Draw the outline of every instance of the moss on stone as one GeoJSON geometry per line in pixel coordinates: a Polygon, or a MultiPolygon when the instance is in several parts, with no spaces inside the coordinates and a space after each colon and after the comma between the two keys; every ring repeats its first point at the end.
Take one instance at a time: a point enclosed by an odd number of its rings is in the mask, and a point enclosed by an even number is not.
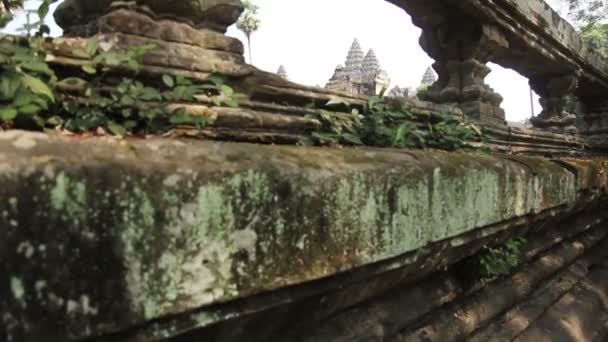
{"type": "MultiPolygon", "coordinates": [[[[147,321],[266,291],[314,280],[414,251],[432,243],[520,216],[573,203],[578,190],[575,175],[556,164],[542,159],[518,160],[477,154],[434,152],[399,152],[368,150],[341,150],[226,144],[199,143],[189,148],[189,159],[173,163],[172,156],[185,147],[167,147],[167,151],[146,159],[146,147],[133,146],[139,157],[134,161],[111,150],[102,163],[81,158],[86,148],[69,145],[68,156],[80,159],[76,162],[56,157],[38,165],[34,172],[17,172],[18,177],[0,177],[0,195],[10,200],[0,204],[0,226],[17,228],[0,231],[2,258],[10,262],[3,264],[0,291],[11,295],[0,300],[0,307],[14,317],[21,317],[20,327],[39,325],[44,315],[53,324],[44,328],[60,336],[82,337],[89,334],[107,333],[147,321]]],[[[228,317],[205,315],[204,309],[191,324],[198,326],[211,324],[228,317]]],[[[20,336],[15,327],[12,336],[20,336]]]]}

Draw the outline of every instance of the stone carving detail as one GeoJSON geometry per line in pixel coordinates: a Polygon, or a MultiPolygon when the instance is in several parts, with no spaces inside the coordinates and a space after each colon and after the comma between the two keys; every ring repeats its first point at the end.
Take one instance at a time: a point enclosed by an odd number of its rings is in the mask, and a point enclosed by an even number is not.
{"type": "Polygon", "coordinates": [[[580,98],[581,109],[582,115],[577,117],[577,130],[580,135],[587,137],[587,140],[596,144],[604,146],[608,145],[608,99],[599,96],[580,98]]]}
{"type": "MultiPolygon", "coordinates": [[[[226,75],[238,77],[249,75],[253,71],[245,62],[243,55],[243,45],[239,40],[225,35],[226,28],[236,22],[243,9],[240,0],[183,0],[179,1],[163,0],[139,0],[119,6],[111,6],[112,0],[91,1],[87,0],[65,0],[55,12],[56,21],[64,30],[64,35],[68,37],[87,37],[94,36],[111,48],[122,48],[149,43],[154,43],[158,47],[142,57],[144,69],[172,73],[176,70],[187,73],[191,78],[214,72],[219,72],[226,75]]],[[[62,54],[70,53],[68,46],[62,54]]]]}
{"type": "MultiPolygon", "coordinates": [[[[240,0],[181,0],[177,1],[159,0],[137,0],[132,8],[146,14],[152,15],[157,18],[168,19],[184,22],[196,28],[207,28],[224,34],[228,26],[234,24],[244,9],[240,0]]],[[[88,24],[112,10],[113,0],[65,0],[57,9],[55,17],[57,24],[69,32],[71,28],[88,24]]]]}
{"type": "Polygon", "coordinates": [[[540,103],[543,111],[537,116],[532,118],[531,122],[535,127],[559,133],[576,133],[576,115],[566,112],[567,96],[573,93],[578,84],[578,73],[554,75],[547,75],[537,76],[530,78],[530,85],[535,92],[540,96],[540,103]]]}
{"type": "Polygon", "coordinates": [[[500,32],[492,26],[475,23],[471,20],[459,17],[449,18],[443,18],[433,17],[417,23],[424,30],[420,42],[424,50],[436,61],[433,66],[439,78],[426,90],[419,94],[420,99],[441,103],[458,104],[466,114],[490,123],[504,124],[505,112],[500,107],[503,98],[484,82],[485,77],[492,71],[486,65],[497,50],[508,47],[508,42],[500,32]]]}

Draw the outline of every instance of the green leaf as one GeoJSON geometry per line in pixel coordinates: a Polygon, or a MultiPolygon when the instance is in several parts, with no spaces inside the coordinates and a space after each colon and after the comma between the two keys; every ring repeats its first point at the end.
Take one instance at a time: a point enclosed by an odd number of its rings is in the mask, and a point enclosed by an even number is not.
{"type": "Polygon", "coordinates": [[[37,34],[37,36],[42,36],[47,35],[51,33],[51,30],[49,26],[45,24],[41,24],[39,27],[37,34]]]}
{"type": "Polygon", "coordinates": [[[45,18],[48,14],[49,10],[49,5],[48,1],[42,1],[42,2],[38,8],[37,12],[39,17],[41,20],[45,18]]]}
{"type": "Polygon", "coordinates": [[[215,96],[211,97],[211,100],[215,106],[221,106],[223,101],[223,99],[219,96],[215,96]]]}
{"type": "Polygon", "coordinates": [[[59,81],[58,84],[58,85],[62,85],[75,86],[83,87],[89,82],[81,78],[75,77],[69,77],[71,78],[66,78],[59,81]]]}
{"type": "Polygon", "coordinates": [[[13,100],[12,104],[17,107],[23,106],[28,104],[33,103],[37,95],[29,91],[25,90],[26,91],[21,91],[17,93],[13,100]]]}
{"type": "Polygon", "coordinates": [[[169,75],[164,75],[163,74],[162,79],[165,85],[169,88],[173,88],[175,85],[175,80],[169,75]]]}
{"type": "Polygon", "coordinates": [[[223,101],[225,105],[226,105],[232,108],[238,108],[239,106],[239,102],[233,99],[231,100],[223,101]]]}
{"type": "Polygon", "coordinates": [[[72,50],[72,54],[76,57],[84,59],[90,59],[92,56],[88,54],[85,50],[81,49],[74,49],[76,50],[72,50]]]}
{"type": "Polygon", "coordinates": [[[359,136],[349,133],[344,133],[343,135],[342,133],[342,138],[347,142],[356,145],[362,145],[364,144],[359,136]]]}
{"type": "Polygon", "coordinates": [[[134,120],[126,120],[123,125],[126,128],[124,129],[130,130],[134,129],[137,125],[137,122],[134,120]]]}
{"type": "Polygon", "coordinates": [[[224,83],[225,82],[224,79],[223,75],[222,75],[218,73],[212,73],[207,79],[207,81],[211,82],[213,84],[217,87],[221,87],[224,83]]]}
{"type": "Polygon", "coordinates": [[[225,95],[225,96],[230,97],[234,94],[234,91],[232,87],[226,85],[222,85],[220,88],[220,92],[225,95]]]}
{"type": "Polygon", "coordinates": [[[29,61],[21,63],[20,66],[23,69],[43,74],[50,76],[54,76],[54,72],[51,70],[46,62],[37,60],[31,60],[33,61],[29,61]]]}
{"type": "Polygon", "coordinates": [[[33,92],[37,94],[43,95],[49,98],[52,102],[56,101],[54,95],[51,89],[48,85],[38,78],[31,76],[27,74],[22,74],[22,80],[23,84],[33,92]]]}
{"type": "Polygon", "coordinates": [[[41,128],[45,127],[46,123],[46,121],[43,117],[34,114],[31,119],[39,128],[41,128]]]}
{"type": "Polygon", "coordinates": [[[0,99],[10,100],[14,97],[21,86],[22,82],[20,78],[15,74],[4,75],[0,76],[0,99]]]}
{"type": "Polygon", "coordinates": [[[337,143],[338,137],[337,135],[329,133],[327,133],[319,132],[321,133],[313,132],[312,137],[316,139],[321,143],[326,144],[333,144],[337,143]]]}
{"type": "Polygon", "coordinates": [[[328,106],[336,106],[343,105],[347,107],[350,107],[350,103],[346,100],[343,98],[338,96],[330,95],[330,100],[325,104],[328,106]]]}
{"type": "Polygon", "coordinates": [[[95,74],[97,73],[97,69],[93,66],[89,64],[82,66],[82,70],[87,73],[90,74],[95,74]]]}
{"type": "Polygon", "coordinates": [[[34,104],[28,104],[18,108],[18,112],[21,114],[28,114],[30,115],[39,113],[41,110],[42,109],[38,106],[34,104]]]}
{"type": "Polygon", "coordinates": [[[11,120],[15,118],[17,116],[18,112],[16,108],[12,107],[0,107],[0,120],[11,120]]]}
{"type": "Polygon", "coordinates": [[[159,91],[157,89],[149,87],[144,87],[140,92],[138,98],[144,101],[161,100],[161,95],[159,91]]]}
{"type": "Polygon", "coordinates": [[[53,116],[47,120],[47,124],[54,127],[59,126],[63,124],[63,120],[61,117],[57,116],[53,116]]]}
{"type": "Polygon", "coordinates": [[[85,49],[84,49],[88,55],[88,56],[92,57],[93,56],[98,52],[99,46],[99,42],[95,39],[88,39],[86,42],[85,49]]]}
{"type": "Polygon", "coordinates": [[[123,126],[113,121],[109,121],[107,125],[107,127],[111,133],[112,133],[115,135],[122,136],[126,134],[127,132],[126,128],[123,126]]]}
{"type": "Polygon", "coordinates": [[[177,84],[177,85],[186,86],[192,85],[192,81],[188,79],[181,75],[177,75],[175,79],[177,84]]]}

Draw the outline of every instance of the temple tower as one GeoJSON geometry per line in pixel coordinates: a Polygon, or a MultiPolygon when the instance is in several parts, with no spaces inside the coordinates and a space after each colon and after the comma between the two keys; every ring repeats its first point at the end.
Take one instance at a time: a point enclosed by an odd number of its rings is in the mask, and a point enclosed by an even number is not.
{"type": "Polygon", "coordinates": [[[288,79],[288,75],[286,70],[284,66],[282,65],[281,64],[276,74],[285,79],[288,79]]]}

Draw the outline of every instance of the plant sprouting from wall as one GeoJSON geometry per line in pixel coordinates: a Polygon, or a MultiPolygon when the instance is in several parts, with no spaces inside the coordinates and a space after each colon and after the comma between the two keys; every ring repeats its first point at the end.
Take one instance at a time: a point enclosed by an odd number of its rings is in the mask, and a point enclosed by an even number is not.
{"type": "Polygon", "coordinates": [[[331,144],[362,145],[392,147],[429,147],[452,150],[465,146],[467,142],[478,137],[480,133],[471,125],[460,122],[444,113],[437,116],[440,120],[429,121],[425,130],[416,123],[412,114],[405,110],[399,102],[386,100],[382,91],[380,95],[370,97],[363,107],[353,109],[348,102],[338,97],[334,97],[327,103],[326,107],[340,107],[341,111],[319,110],[317,117],[322,125],[322,130],[312,133],[313,142],[320,144],[331,144]]]}
{"type": "Polygon", "coordinates": [[[224,78],[218,74],[213,74],[204,82],[195,82],[182,76],[162,75],[162,81],[155,86],[146,85],[142,82],[133,78],[122,76],[118,77],[112,72],[118,67],[128,68],[135,73],[140,69],[138,57],[157,47],[153,45],[142,45],[123,50],[117,49],[103,51],[97,41],[89,40],[83,49],[74,51],[74,55],[90,61],[81,67],[84,72],[89,75],[89,79],[71,78],[59,83],[63,89],[78,91],[77,96],[65,98],[62,102],[63,110],[67,115],[55,118],[63,127],[71,131],[89,131],[98,127],[107,128],[112,134],[121,135],[129,133],[162,133],[176,126],[185,125],[193,125],[200,129],[215,121],[214,111],[210,109],[205,113],[192,114],[187,111],[187,103],[196,102],[198,95],[205,95],[214,105],[236,107],[244,95],[236,92],[224,83],[224,78]]]}
{"type": "Polygon", "coordinates": [[[521,248],[526,242],[526,240],[522,238],[510,239],[501,246],[495,248],[485,247],[478,258],[481,277],[490,278],[498,276],[502,276],[510,274],[522,261],[522,253],[521,248]]]}
{"type": "MultiPolygon", "coordinates": [[[[218,74],[210,75],[206,81],[195,82],[182,76],[163,75],[162,80],[148,80],[149,85],[124,75],[137,75],[140,69],[139,58],[145,53],[157,47],[153,45],[134,46],[126,49],[103,49],[97,40],[91,39],[80,49],[71,52],[83,62],[81,74],[58,81],[56,75],[47,63],[45,51],[41,47],[42,37],[48,32],[48,28],[41,24],[48,13],[50,1],[44,1],[37,10],[40,20],[37,24],[36,37],[0,36],[0,127],[11,128],[38,129],[58,127],[75,132],[105,130],[118,135],[130,133],[159,133],[181,125],[195,126],[201,129],[214,120],[215,112],[211,109],[204,113],[190,114],[186,108],[189,102],[198,102],[197,96],[203,96],[216,106],[237,107],[245,95],[236,92],[224,82],[224,78],[218,74]]],[[[28,25],[25,30],[34,29],[28,25]]]]}

